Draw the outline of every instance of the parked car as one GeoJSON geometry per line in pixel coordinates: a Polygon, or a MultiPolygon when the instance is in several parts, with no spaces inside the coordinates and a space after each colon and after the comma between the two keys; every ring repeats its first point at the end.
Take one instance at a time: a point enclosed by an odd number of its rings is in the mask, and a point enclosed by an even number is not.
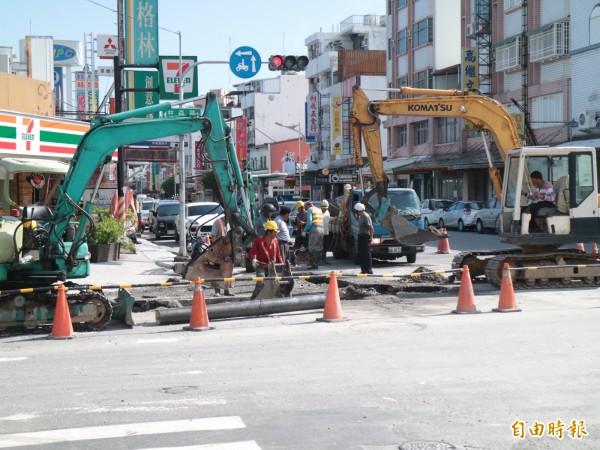
{"type": "Polygon", "coordinates": [[[475,213],[475,217],[476,223],[475,227],[478,233],[484,233],[486,229],[488,230],[499,231],[500,227],[500,218],[501,208],[498,199],[494,196],[488,200],[484,208],[475,213]]]}
{"type": "MultiPolygon", "coordinates": [[[[223,216],[223,214],[219,215],[208,220],[204,220],[208,217],[201,218],[201,224],[193,232],[198,242],[203,242],[207,236],[211,235],[212,228],[214,223],[218,218],[223,216]]],[[[193,250],[192,241],[188,241],[187,247],[190,252],[193,250]]],[[[195,227],[198,222],[191,226],[195,227]]]]}
{"type": "Polygon", "coordinates": [[[438,225],[440,216],[445,208],[449,207],[453,202],[452,200],[442,199],[425,199],[421,201],[421,212],[425,229],[429,226],[433,226],[438,225]]]}
{"type": "Polygon", "coordinates": [[[145,231],[148,227],[149,213],[154,207],[156,203],[155,199],[146,198],[140,201],[139,200],[141,212],[140,228],[140,232],[145,231]]]}
{"type": "Polygon", "coordinates": [[[439,228],[456,228],[460,231],[464,231],[475,227],[476,212],[484,208],[486,202],[474,201],[457,201],[452,204],[443,211],[439,219],[439,228]]]}
{"type": "Polygon", "coordinates": [[[160,200],[149,213],[149,231],[154,234],[155,239],[159,239],[166,236],[173,237],[175,236],[175,219],[179,213],[179,201],[175,200],[160,200]]]}
{"type": "MultiPolygon", "coordinates": [[[[203,239],[205,234],[209,234],[213,222],[218,216],[222,215],[224,211],[221,205],[215,202],[195,202],[186,204],[186,216],[185,235],[186,241],[190,241],[192,236],[198,239],[203,239]],[[202,236],[196,235],[200,230],[202,236]]],[[[181,234],[179,212],[175,219],[175,241],[179,242],[181,234]]]]}

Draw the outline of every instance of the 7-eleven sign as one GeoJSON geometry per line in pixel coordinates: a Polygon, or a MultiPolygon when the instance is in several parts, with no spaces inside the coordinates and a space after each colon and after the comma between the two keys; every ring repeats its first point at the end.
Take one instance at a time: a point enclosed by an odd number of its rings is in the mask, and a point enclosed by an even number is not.
{"type": "Polygon", "coordinates": [[[160,100],[175,100],[179,99],[179,92],[180,84],[183,83],[183,97],[184,99],[198,96],[197,79],[197,67],[193,67],[193,69],[187,70],[197,61],[197,57],[182,57],[181,66],[178,56],[159,56],[160,89],[159,96],[160,100]]]}

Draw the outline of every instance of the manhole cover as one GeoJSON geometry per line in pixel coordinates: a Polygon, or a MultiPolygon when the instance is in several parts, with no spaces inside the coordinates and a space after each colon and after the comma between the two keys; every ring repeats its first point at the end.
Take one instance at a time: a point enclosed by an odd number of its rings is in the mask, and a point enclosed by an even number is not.
{"type": "Polygon", "coordinates": [[[404,322],[378,321],[373,322],[364,322],[355,324],[350,327],[353,331],[369,334],[384,334],[402,331],[419,331],[425,328],[425,325],[416,323],[404,322]]]}
{"type": "Polygon", "coordinates": [[[456,447],[450,444],[444,442],[428,441],[415,441],[403,444],[398,448],[401,450],[449,450],[456,449],[456,447]]]}

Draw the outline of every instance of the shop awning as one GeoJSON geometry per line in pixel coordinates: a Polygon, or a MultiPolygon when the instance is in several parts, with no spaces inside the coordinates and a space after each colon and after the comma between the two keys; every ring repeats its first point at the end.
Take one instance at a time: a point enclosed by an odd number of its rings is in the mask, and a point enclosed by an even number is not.
{"type": "MultiPolygon", "coordinates": [[[[399,168],[414,164],[417,161],[421,159],[426,158],[426,156],[412,156],[414,157],[409,157],[393,158],[383,161],[383,166],[384,172],[389,172],[399,168]]],[[[370,175],[371,173],[370,167],[367,164],[362,171],[364,175],[370,175]]]]}
{"type": "Polygon", "coordinates": [[[600,138],[595,138],[597,139],[591,139],[577,140],[566,142],[555,147],[591,147],[600,148],[600,138]]]}
{"type": "Polygon", "coordinates": [[[0,161],[0,177],[5,178],[7,172],[11,174],[14,173],[50,173],[67,174],[70,165],[64,162],[49,159],[31,158],[2,158],[0,161]]]}

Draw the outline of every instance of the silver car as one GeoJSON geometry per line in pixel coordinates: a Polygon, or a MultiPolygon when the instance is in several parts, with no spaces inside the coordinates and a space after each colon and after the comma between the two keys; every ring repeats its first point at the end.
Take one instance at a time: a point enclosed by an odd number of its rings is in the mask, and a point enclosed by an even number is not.
{"type": "Polygon", "coordinates": [[[476,223],[476,212],[484,208],[486,202],[474,201],[458,201],[455,202],[443,211],[439,219],[439,228],[456,228],[460,231],[465,231],[474,228],[476,223]]]}
{"type": "Polygon", "coordinates": [[[425,199],[421,201],[421,215],[424,223],[424,227],[426,228],[431,225],[436,225],[439,223],[439,219],[444,209],[451,205],[453,202],[452,200],[442,199],[425,199]]]}
{"type": "Polygon", "coordinates": [[[483,233],[487,230],[498,231],[500,228],[500,215],[501,211],[500,204],[495,196],[489,199],[484,208],[476,212],[476,223],[475,227],[478,233],[483,233]]]}
{"type": "MultiPolygon", "coordinates": [[[[214,220],[224,212],[223,208],[219,203],[213,202],[194,202],[186,204],[186,213],[185,236],[186,241],[189,241],[193,238],[203,238],[207,233],[210,233],[210,229],[214,220]],[[202,236],[197,235],[198,232],[203,232],[202,236]]],[[[180,229],[180,220],[178,214],[175,220],[175,241],[179,242],[183,234],[180,229]]]]}

